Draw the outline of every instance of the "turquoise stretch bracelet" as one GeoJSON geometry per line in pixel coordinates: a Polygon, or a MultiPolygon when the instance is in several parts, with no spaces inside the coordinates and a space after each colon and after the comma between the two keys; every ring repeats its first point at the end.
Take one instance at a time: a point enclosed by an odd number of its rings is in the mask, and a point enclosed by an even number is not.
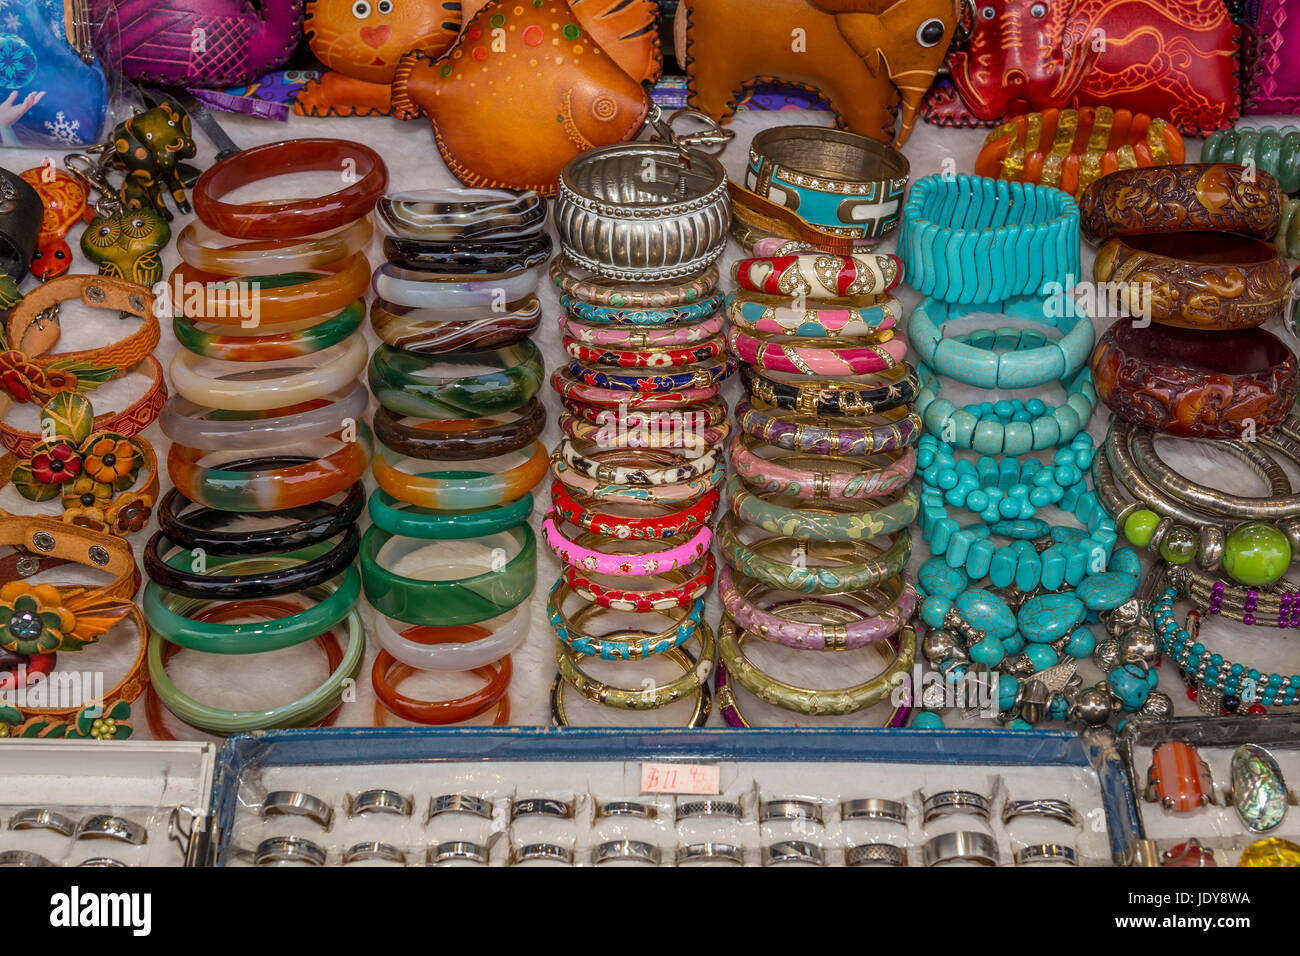
{"type": "Polygon", "coordinates": [[[1000,304],[1004,315],[1055,325],[1063,335],[1055,341],[1033,328],[983,329],[963,335],[946,336],[943,326],[950,321],[990,311],[986,305],[954,305],[931,298],[923,301],[913,312],[907,329],[910,342],[922,361],[938,373],[970,386],[988,389],[1027,389],[1070,378],[1089,362],[1096,334],[1091,320],[1069,296],[1063,295],[1050,299],[1020,299],[1000,304]]]}
{"type": "Polygon", "coordinates": [[[1033,451],[1042,451],[1068,443],[1086,426],[1096,405],[1097,397],[1090,369],[1086,365],[1065,383],[1067,401],[1053,408],[1040,399],[1003,399],[967,405],[960,409],[950,400],[942,397],[937,376],[927,365],[917,363],[916,370],[921,387],[913,411],[921,417],[927,433],[956,447],[971,449],[983,455],[1021,455],[1033,451]]]}
{"type": "Polygon", "coordinates": [[[959,304],[999,302],[1016,297],[1040,295],[1051,282],[1067,286],[1069,277],[1080,277],[1080,213],[1073,198],[1058,189],[967,175],[932,175],[914,183],[905,209],[897,248],[910,284],[924,296],[959,304]]]}
{"type": "Polygon", "coordinates": [[[382,489],[376,489],[369,498],[368,511],[374,525],[393,535],[425,539],[459,539],[481,537],[507,530],[530,519],[533,506],[533,497],[531,493],[499,506],[461,511],[435,509],[407,504],[397,499],[382,489]]]}

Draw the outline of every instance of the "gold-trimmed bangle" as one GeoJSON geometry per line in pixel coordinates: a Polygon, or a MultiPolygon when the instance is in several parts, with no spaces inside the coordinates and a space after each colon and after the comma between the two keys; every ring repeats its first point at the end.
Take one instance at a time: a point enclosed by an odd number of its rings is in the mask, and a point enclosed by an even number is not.
{"type": "Polygon", "coordinates": [[[698,693],[713,669],[716,649],[714,634],[706,623],[702,622],[694,637],[701,642],[701,654],[696,660],[679,647],[665,655],[684,666],[685,672],[680,678],[667,684],[635,689],[612,686],[583,673],[577,662],[578,655],[561,640],[556,641],[556,662],[560,674],[566,682],[592,702],[615,708],[633,710],[655,710],[669,705],[691,694],[698,693]]]}
{"type": "MultiPolygon", "coordinates": [[[[550,702],[553,725],[560,727],[570,726],[563,696],[566,683],[561,674],[557,673],[553,680],[550,691],[550,702]]],[[[702,682],[697,689],[694,709],[686,724],[686,729],[694,729],[699,727],[706,721],[711,709],[711,697],[707,682],[702,682]]],[[[666,653],[665,657],[670,658],[685,668],[694,667],[694,660],[687,651],[675,649],[666,653]]]]}

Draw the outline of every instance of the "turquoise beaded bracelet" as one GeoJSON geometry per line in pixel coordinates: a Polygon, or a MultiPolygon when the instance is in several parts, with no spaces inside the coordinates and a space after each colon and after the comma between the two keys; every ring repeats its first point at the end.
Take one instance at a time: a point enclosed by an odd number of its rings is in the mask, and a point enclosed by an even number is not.
{"type": "Polygon", "coordinates": [[[382,489],[376,489],[369,498],[368,511],[373,524],[392,535],[425,539],[458,539],[482,537],[507,530],[528,520],[534,507],[531,493],[499,506],[467,510],[444,510],[406,504],[382,489]]]}
{"type": "Polygon", "coordinates": [[[1053,341],[1035,329],[1014,328],[978,331],[962,336],[945,336],[944,323],[969,315],[989,312],[986,306],[953,305],[927,298],[914,310],[908,328],[908,338],[921,360],[934,370],[967,385],[988,389],[1014,389],[1033,388],[1071,377],[1089,362],[1096,334],[1091,320],[1068,295],[1049,300],[1024,299],[1003,303],[1004,315],[1056,325],[1064,335],[1053,341]],[[1060,308],[1048,308],[1050,302],[1060,308]]]}
{"type": "Polygon", "coordinates": [[[1073,198],[1058,189],[967,175],[932,175],[914,183],[905,209],[897,248],[909,283],[924,296],[952,303],[993,303],[1017,297],[1040,295],[1051,282],[1066,285],[1069,277],[1080,277],[1080,213],[1073,198]]]}
{"type": "Polygon", "coordinates": [[[916,369],[921,386],[913,410],[922,419],[927,433],[957,447],[971,449],[984,455],[1018,455],[1050,449],[1070,442],[1087,424],[1095,407],[1097,398],[1090,368],[1085,365],[1066,384],[1066,402],[1053,408],[1036,397],[1027,400],[1009,399],[967,405],[960,409],[951,401],[941,396],[937,375],[925,364],[917,364],[916,369]]]}

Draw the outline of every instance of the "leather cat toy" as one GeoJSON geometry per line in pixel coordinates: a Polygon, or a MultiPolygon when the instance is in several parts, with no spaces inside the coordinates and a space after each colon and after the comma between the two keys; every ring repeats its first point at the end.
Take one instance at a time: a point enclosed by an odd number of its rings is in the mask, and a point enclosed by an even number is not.
{"type": "Polygon", "coordinates": [[[562,165],[582,151],[632,138],[646,119],[649,103],[639,77],[630,76],[619,64],[626,62],[642,73],[657,68],[657,38],[635,27],[635,16],[654,9],[650,0],[603,1],[603,6],[576,0],[572,5],[560,0],[492,0],[471,19],[453,47],[439,59],[419,53],[404,57],[395,74],[392,103],[395,115],[408,120],[425,113],[431,120],[438,149],[451,172],[466,186],[533,190],[553,196],[562,165]],[[597,13],[590,31],[577,13],[597,13]],[[646,48],[654,49],[655,57],[646,57],[646,48]],[[606,8],[616,16],[599,16],[606,8]]]}
{"type": "Polygon", "coordinates": [[[836,114],[840,127],[885,142],[895,141],[901,146],[913,129],[923,97],[941,64],[960,18],[955,0],[682,0],[675,22],[676,54],[688,78],[688,104],[725,123],[749,87],[769,80],[800,86],[825,95],[836,114]]]}
{"type": "Polygon", "coordinates": [[[451,46],[461,26],[461,12],[458,0],[307,0],[304,30],[310,49],[328,69],[319,79],[307,83],[295,96],[294,112],[314,116],[387,115],[391,114],[392,84],[397,64],[404,55],[415,52],[438,56],[451,46]]]}

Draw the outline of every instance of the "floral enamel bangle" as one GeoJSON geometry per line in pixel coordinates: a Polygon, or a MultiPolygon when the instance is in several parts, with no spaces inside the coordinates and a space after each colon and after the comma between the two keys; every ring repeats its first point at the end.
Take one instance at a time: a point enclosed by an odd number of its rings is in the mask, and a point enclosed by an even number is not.
{"type": "Polygon", "coordinates": [[[371,278],[371,287],[377,297],[400,306],[424,309],[494,309],[502,303],[514,302],[534,296],[540,277],[540,266],[509,275],[480,275],[439,281],[426,274],[385,263],[378,267],[371,278]]]}
{"type": "Polygon", "coordinates": [[[353,380],[335,391],[289,407],[249,411],[218,409],[176,395],[168,399],[158,419],[162,433],[175,443],[199,449],[245,451],[267,448],[281,449],[303,442],[326,437],[362,420],[369,401],[369,393],[362,382],[353,380]]]}
{"type": "Polygon", "coordinates": [[[679,347],[649,347],[630,350],[593,346],[565,336],[562,343],[566,353],[569,357],[583,363],[592,363],[623,368],[658,368],[688,366],[715,359],[726,352],[726,343],[720,336],[697,344],[679,347]]]}
{"type": "Polygon", "coordinates": [[[915,444],[921,433],[921,419],[904,406],[871,418],[836,419],[799,413],[774,414],[774,410],[758,402],[741,401],[734,410],[741,432],[782,449],[820,454],[863,457],[915,444]]]}
{"type": "Polygon", "coordinates": [[[353,525],[343,532],[337,543],[320,542],[279,555],[285,559],[283,566],[270,570],[223,573],[239,559],[235,556],[214,556],[202,574],[187,570],[194,559],[189,549],[178,548],[170,558],[164,557],[164,551],[175,547],[160,532],[154,533],[145,547],[143,561],[145,571],[151,580],[169,592],[189,597],[223,598],[248,598],[269,597],[300,592],[333,579],[342,573],[356,558],[360,542],[360,534],[353,525]]]}
{"type": "Polygon", "coordinates": [[[552,261],[549,272],[556,286],[570,299],[619,309],[636,310],[656,310],[696,302],[710,295],[716,288],[719,276],[717,268],[712,267],[679,282],[644,283],[634,287],[623,281],[610,279],[588,272],[584,278],[578,275],[580,269],[560,255],[552,261]]]}
{"type": "Polygon", "coordinates": [[[168,278],[168,287],[178,290],[202,289],[202,295],[186,293],[174,296],[173,308],[187,318],[217,325],[256,328],[284,325],[338,312],[365,294],[370,271],[365,255],[358,253],[346,259],[333,262],[310,271],[231,279],[216,273],[208,273],[183,263],[177,266],[168,278]]]}
{"type": "Polygon", "coordinates": [[[694,658],[682,647],[665,652],[666,657],[676,660],[683,665],[685,673],[675,680],[665,684],[658,683],[638,689],[625,688],[607,684],[583,672],[579,663],[580,655],[569,649],[561,640],[556,640],[556,663],[563,681],[594,703],[626,710],[652,710],[659,709],[688,696],[700,693],[713,668],[716,646],[712,630],[703,621],[697,630],[701,648],[699,658],[694,658]]]}
{"type": "Polygon", "coordinates": [[[425,356],[381,346],[375,350],[368,368],[370,387],[380,404],[394,413],[423,418],[475,419],[510,411],[522,406],[537,394],[544,377],[543,358],[535,343],[526,339],[505,349],[479,352],[460,352],[443,356],[425,356]],[[484,366],[494,370],[467,375],[455,374],[460,367],[480,368],[484,366]]]}
{"type": "Polygon", "coordinates": [[[851,416],[869,415],[884,412],[913,402],[920,386],[914,369],[905,363],[900,364],[887,373],[872,376],[832,379],[783,378],[779,373],[761,374],[750,365],[742,364],[740,370],[742,384],[751,396],[775,408],[809,414],[851,416]]]}
{"type": "Polygon", "coordinates": [[[453,187],[392,194],[383,197],[377,202],[376,215],[387,234],[415,240],[444,241],[469,240],[475,241],[508,240],[537,233],[544,227],[548,205],[533,191],[515,192],[493,189],[470,189],[453,187]]]}
{"type": "Polygon", "coordinates": [[[530,524],[524,523],[485,538],[472,539],[486,549],[509,553],[509,559],[498,568],[494,558],[488,570],[461,578],[432,579],[393,572],[388,566],[417,567],[410,569],[417,575],[446,563],[444,546],[430,544],[428,540],[398,537],[375,525],[366,531],[361,544],[361,571],[366,597],[375,610],[386,617],[411,624],[447,626],[470,624],[498,617],[529,598],[536,582],[536,539],[530,524]],[[427,562],[421,568],[417,556],[427,562]]]}
{"type": "MultiPolygon", "coordinates": [[[[554,727],[570,727],[565,700],[565,688],[571,686],[566,680],[562,673],[557,673],[551,684],[550,691],[551,722],[554,727]]],[[[687,730],[701,727],[706,721],[712,706],[710,691],[706,680],[698,685],[693,692],[694,707],[684,726],[687,730]]],[[[663,656],[677,664],[688,672],[695,666],[695,659],[687,652],[680,648],[666,652],[663,656]]],[[[527,850],[537,847],[548,848],[548,843],[523,848],[527,850]]],[[[557,847],[555,851],[563,856],[564,848],[557,847]]],[[[535,858],[555,859],[555,856],[535,858]]],[[[599,686],[592,691],[599,692],[599,686]]]]}
{"type": "Polygon", "coordinates": [[[726,493],[731,508],[741,520],[774,534],[785,534],[810,540],[831,541],[864,540],[892,534],[914,521],[919,510],[919,497],[910,487],[902,489],[873,511],[863,512],[855,502],[826,501],[818,508],[785,506],[783,496],[768,501],[748,490],[737,475],[728,480],[726,493]]]}
{"type": "Polygon", "coordinates": [[[357,441],[341,442],[338,449],[318,459],[299,457],[273,457],[249,459],[207,467],[198,464],[210,452],[173,444],[168,455],[167,467],[174,486],[191,501],[221,510],[244,512],[281,511],[322,500],[347,489],[362,477],[370,456],[372,439],[368,426],[363,422],[358,425],[357,441]]]}
{"type": "Polygon", "coordinates": [[[755,292],[789,297],[804,296],[810,299],[845,298],[883,293],[897,285],[902,279],[902,263],[895,255],[864,253],[842,256],[828,254],[806,253],[771,257],[758,257],[739,260],[733,265],[732,276],[740,288],[755,292]]]}
{"type": "MultiPolygon", "coordinates": [[[[613,660],[640,660],[681,646],[695,636],[702,622],[704,607],[704,599],[698,599],[683,609],[668,627],[658,633],[648,633],[628,640],[620,633],[615,639],[587,634],[586,630],[591,619],[611,610],[598,605],[588,604],[570,618],[563,611],[565,603],[574,593],[562,577],[556,581],[548,597],[547,606],[551,626],[558,638],[573,651],[584,656],[613,660]]],[[[667,615],[667,611],[649,611],[651,615],[667,615]]]]}
{"type": "Polygon", "coordinates": [[[725,462],[719,461],[717,465],[701,476],[671,484],[659,485],[631,485],[597,480],[571,468],[561,458],[552,458],[551,469],[557,479],[561,481],[574,493],[585,499],[593,501],[620,501],[628,503],[650,503],[692,500],[707,494],[710,490],[720,486],[726,475],[725,462]]]}
{"type": "Polygon", "coordinates": [[[657,410],[652,408],[639,411],[627,408],[615,409],[564,398],[562,402],[568,415],[590,424],[604,426],[612,430],[622,429],[633,430],[643,429],[652,433],[675,432],[687,434],[729,422],[727,405],[716,398],[703,403],[690,405],[680,409],[657,410]]]}
{"type": "Polygon", "coordinates": [[[551,379],[552,386],[563,399],[569,399],[587,404],[618,408],[657,409],[671,409],[694,405],[712,400],[717,396],[721,386],[720,382],[701,387],[680,388],[676,390],[638,393],[624,389],[611,389],[591,385],[579,380],[566,365],[556,370],[551,379]]]}
{"type": "Polygon", "coordinates": [[[485,275],[511,275],[544,264],[550,259],[553,246],[550,236],[543,231],[525,237],[486,241],[464,240],[435,241],[386,236],[383,241],[384,256],[396,267],[446,277],[485,275]]]}
{"type": "Polygon", "coordinates": [[[530,493],[498,506],[464,511],[447,511],[414,506],[401,502],[381,488],[372,493],[369,500],[368,512],[374,525],[393,535],[426,539],[454,539],[483,537],[505,531],[529,520],[533,505],[533,497],[530,493]]]}
{"type": "MultiPolygon", "coordinates": [[[[687,541],[658,552],[600,552],[579,544],[565,536],[558,528],[562,522],[557,515],[551,514],[542,523],[542,533],[549,547],[564,564],[576,567],[587,573],[597,573],[618,576],[649,576],[693,564],[708,550],[713,534],[707,526],[700,527],[687,541]]],[[[604,542],[607,548],[623,542],[604,542]]]]}
{"type": "Polygon", "coordinates": [[[494,419],[435,419],[411,424],[395,415],[381,405],[373,418],[376,436],[381,443],[410,458],[449,460],[476,460],[508,453],[531,443],[539,436],[545,424],[545,410],[535,395],[523,406],[511,413],[512,417],[502,421],[494,419]]]}
{"type": "Polygon", "coordinates": [[[240,151],[206,169],[192,189],[195,214],[206,225],[225,236],[258,239],[296,238],[328,231],[367,215],[387,188],[387,168],[378,153],[362,144],[338,139],[307,138],[275,142],[240,151]],[[317,171],[338,173],[351,169],[352,175],[344,188],[320,197],[285,201],[236,204],[222,202],[219,198],[251,182],[283,175],[317,171]]]}
{"type": "Polygon", "coordinates": [[[723,317],[719,312],[704,319],[691,323],[652,327],[632,327],[585,324],[566,315],[559,319],[560,330],[565,339],[588,345],[630,350],[683,347],[706,341],[718,335],[723,330],[723,317]]]}
{"type": "Polygon", "coordinates": [[[651,449],[624,450],[584,446],[580,451],[577,442],[567,438],[557,445],[556,456],[571,468],[597,481],[614,484],[631,485],[669,485],[700,477],[710,471],[722,461],[720,448],[712,448],[694,457],[651,449]]]}
{"type": "Polygon", "coordinates": [[[728,333],[727,340],[733,354],[742,361],[755,367],[761,372],[775,372],[796,373],[811,376],[840,376],[876,373],[896,367],[905,357],[907,345],[903,340],[894,338],[877,345],[827,347],[825,340],[809,339],[764,338],[733,325],[728,333]]]}
{"type": "Polygon", "coordinates": [[[315,502],[279,512],[264,513],[263,517],[283,519],[286,523],[270,527],[240,530],[223,528],[237,517],[236,513],[196,505],[175,488],[169,489],[156,510],[161,534],[181,547],[217,555],[252,555],[289,552],[332,538],[346,531],[360,516],[365,500],[364,488],[359,482],[349,487],[337,504],[315,502]]]}
{"type": "Polygon", "coordinates": [[[338,229],[326,233],[283,240],[268,240],[239,242],[217,232],[198,222],[190,222],[179,233],[176,240],[177,251],[186,263],[205,272],[230,276],[242,276],[309,271],[352,256],[366,248],[374,231],[369,218],[360,218],[338,229]]]}
{"type": "Polygon", "coordinates": [[[573,499],[562,482],[553,482],[551,490],[552,512],[574,526],[611,538],[624,539],[650,539],[676,537],[694,532],[711,518],[720,498],[720,492],[715,489],[683,508],[656,515],[618,515],[582,506],[573,499]]]}
{"type": "Polygon", "coordinates": [[[567,315],[578,321],[596,325],[640,329],[656,328],[664,326],[697,323],[717,313],[723,302],[724,296],[719,290],[696,301],[675,306],[655,309],[632,309],[595,305],[561,295],[561,305],[567,315]]]}
{"type": "Polygon", "coordinates": [[[751,436],[738,434],[731,439],[729,449],[732,468],[756,493],[782,495],[807,501],[875,499],[892,494],[912,479],[916,468],[916,451],[909,445],[897,447],[890,452],[859,458],[803,452],[765,457],[759,453],[761,442],[751,436]]]}
{"type": "Polygon", "coordinates": [[[181,397],[199,405],[233,411],[260,411],[292,407],[338,391],[354,381],[366,365],[368,350],[363,336],[355,333],[350,339],[310,357],[299,357],[273,369],[281,374],[269,378],[263,363],[226,363],[184,350],[175,352],[170,368],[173,386],[181,397]]]}
{"type": "Polygon", "coordinates": [[[568,371],[578,381],[597,388],[613,391],[628,391],[637,393],[654,392],[670,392],[691,388],[703,389],[717,385],[733,374],[736,368],[736,361],[731,358],[699,362],[690,369],[678,372],[652,372],[648,370],[640,374],[616,372],[608,369],[594,368],[573,360],[568,363],[568,371]]]}
{"type": "Polygon", "coordinates": [[[425,354],[437,354],[461,350],[488,350],[505,348],[516,344],[537,330],[541,315],[540,303],[534,295],[517,302],[507,303],[503,311],[480,308],[426,310],[397,305],[378,298],[373,301],[370,310],[370,323],[377,336],[387,345],[407,351],[425,354]]]}
{"type": "MultiPolygon", "coordinates": [[[[714,579],[717,565],[716,559],[711,551],[704,554],[699,570],[692,575],[688,569],[680,568],[656,576],[676,583],[672,586],[646,590],[630,590],[606,586],[593,580],[574,566],[565,566],[562,571],[565,580],[577,595],[591,602],[614,610],[640,612],[687,606],[706,594],[714,579]]],[[[594,536],[590,540],[579,538],[585,543],[594,543],[594,536]]]]}
{"type": "Polygon", "coordinates": [[[687,450],[693,453],[702,453],[707,449],[722,442],[730,435],[732,428],[730,421],[726,420],[716,426],[684,424],[685,414],[676,421],[670,419],[641,426],[631,425],[621,419],[611,423],[591,423],[567,414],[560,417],[559,428],[568,437],[581,442],[594,444],[600,447],[624,449],[635,448],[687,450]]]}
{"type": "MultiPolygon", "coordinates": [[[[397,499],[412,505],[443,510],[465,510],[493,507],[526,496],[546,475],[550,457],[539,441],[510,454],[524,461],[500,473],[477,470],[438,470],[413,473],[397,469],[392,463],[403,460],[404,456],[381,446],[372,463],[372,471],[379,486],[397,499]]],[[[428,467],[428,462],[418,462],[420,467],[428,467]]]]}
{"type": "Polygon", "coordinates": [[[285,360],[319,352],[348,339],[358,330],[365,315],[364,302],[357,300],[339,312],[308,328],[253,336],[220,334],[201,330],[198,323],[183,316],[173,317],[173,330],[177,340],[185,349],[199,356],[231,362],[267,362],[285,360]]]}
{"type": "Polygon", "coordinates": [[[792,304],[790,298],[754,293],[729,293],[725,302],[726,315],[734,325],[758,334],[807,338],[845,339],[873,335],[895,328],[905,313],[901,303],[894,297],[882,295],[836,303],[812,300],[801,307],[792,304]]]}

